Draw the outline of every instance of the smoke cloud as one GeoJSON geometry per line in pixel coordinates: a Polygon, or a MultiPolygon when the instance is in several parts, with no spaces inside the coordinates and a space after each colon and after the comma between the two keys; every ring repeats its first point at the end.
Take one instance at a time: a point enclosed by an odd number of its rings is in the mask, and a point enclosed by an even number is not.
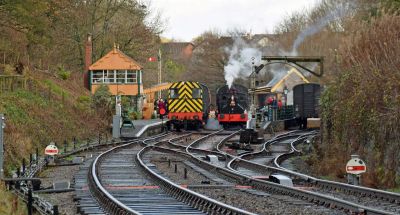
{"type": "Polygon", "coordinates": [[[354,7],[350,1],[349,3],[337,4],[335,8],[329,13],[325,16],[320,19],[314,24],[310,26],[309,26],[299,33],[299,34],[293,44],[293,49],[292,47],[291,55],[297,55],[297,50],[299,46],[307,37],[315,34],[319,32],[331,22],[340,18],[347,14],[350,8],[354,7]]]}
{"type": "Polygon", "coordinates": [[[226,82],[230,89],[232,85],[234,80],[238,78],[248,78],[252,71],[252,62],[253,62],[252,58],[254,58],[254,65],[259,65],[261,61],[261,57],[262,55],[261,51],[255,48],[248,44],[242,39],[239,37],[235,37],[233,46],[225,48],[225,52],[229,54],[229,59],[227,64],[224,68],[224,74],[226,82]]]}
{"type": "MultiPolygon", "coordinates": [[[[256,47],[246,43],[240,36],[235,37],[234,40],[233,46],[225,48],[225,52],[230,56],[227,64],[224,68],[224,74],[226,82],[230,89],[234,80],[239,78],[246,79],[249,77],[252,71],[252,59],[254,56],[254,65],[260,65],[262,54],[273,54],[292,56],[298,56],[297,49],[303,43],[306,38],[319,32],[333,21],[334,21],[346,15],[355,6],[353,2],[343,2],[337,4],[333,10],[325,16],[316,21],[315,23],[309,26],[299,33],[293,44],[291,52],[284,51],[279,47],[275,47],[274,50],[263,50],[263,53],[258,49],[256,47]]],[[[275,67],[270,65],[269,69],[275,78],[279,78],[286,74],[287,74],[288,69],[282,65],[278,65],[275,67]]],[[[317,64],[310,64],[310,66],[313,71],[317,64]]]]}

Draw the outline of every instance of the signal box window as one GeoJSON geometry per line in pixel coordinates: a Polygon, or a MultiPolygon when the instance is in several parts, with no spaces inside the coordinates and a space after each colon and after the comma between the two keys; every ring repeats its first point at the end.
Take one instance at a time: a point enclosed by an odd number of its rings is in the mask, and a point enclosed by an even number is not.
{"type": "Polygon", "coordinates": [[[201,98],[201,90],[198,88],[193,88],[192,91],[192,98],[196,99],[201,98]]]}
{"type": "Polygon", "coordinates": [[[179,89],[170,89],[170,97],[171,99],[175,99],[179,97],[178,90],[179,89]]]}

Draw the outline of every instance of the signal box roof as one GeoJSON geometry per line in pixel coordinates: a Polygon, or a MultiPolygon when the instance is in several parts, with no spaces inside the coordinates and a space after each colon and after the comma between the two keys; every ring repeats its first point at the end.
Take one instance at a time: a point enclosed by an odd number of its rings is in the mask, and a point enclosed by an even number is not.
{"type": "Polygon", "coordinates": [[[141,70],[143,67],[138,63],[130,57],[126,55],[121,51],[118,48],[114,47],[114,49],[109,52],[104,56],[89,67],[89,70],[141,70]]]}

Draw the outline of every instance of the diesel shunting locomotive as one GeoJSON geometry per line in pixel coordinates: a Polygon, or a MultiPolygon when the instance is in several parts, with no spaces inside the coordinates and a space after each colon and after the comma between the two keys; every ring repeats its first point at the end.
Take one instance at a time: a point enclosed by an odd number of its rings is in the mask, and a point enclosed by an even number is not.
{"type": "Polygon", "coordinates": [[[167,102],[168,114],[168,120],[167,127],[175,129],[196,129],[201,127],[203,123],[207,116],[208,111],[208,107],[210,103],[210,98],[208,88],[204,85],[198,82],[188,81],[182,81],[173,83],[169,89],[167,102]]]}

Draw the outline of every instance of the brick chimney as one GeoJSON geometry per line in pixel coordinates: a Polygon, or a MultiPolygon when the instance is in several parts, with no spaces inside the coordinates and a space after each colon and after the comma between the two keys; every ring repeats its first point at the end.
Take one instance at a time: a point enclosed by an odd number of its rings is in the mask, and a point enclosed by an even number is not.
{"type": "Polygon", "coordinates": [[[84,84],[85,88],[89,89],[89,67],[92,63],[92,35],[88,33],[87,38],[85,45],[85,58],[84,79],[84,84]]]}

